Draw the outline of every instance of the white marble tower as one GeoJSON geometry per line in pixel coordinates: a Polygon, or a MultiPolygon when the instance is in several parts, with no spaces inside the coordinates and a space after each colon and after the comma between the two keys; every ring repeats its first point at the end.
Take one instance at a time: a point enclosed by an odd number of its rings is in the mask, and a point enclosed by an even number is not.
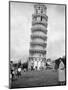
{"type": "Polygon", "coordinates": [[[31,70],[31,68],[39,70],[42,68],[43,68],[47,65],[45,65],[46,61],[46,53],[47,39],[47,22],[48,18],[46,14],[46,10],[47,10],[46,6],[43,4],[38,4],[34,5],[34,14],[32,14],[32,21],[31,36],[30,48],[29,53],[29,61],[28,68],[30,68],[31,70]]]}

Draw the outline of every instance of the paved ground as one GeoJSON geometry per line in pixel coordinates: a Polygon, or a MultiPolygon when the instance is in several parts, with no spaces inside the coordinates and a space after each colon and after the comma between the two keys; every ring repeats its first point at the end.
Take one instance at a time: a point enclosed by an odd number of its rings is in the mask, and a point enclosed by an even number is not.
{"type": "Polygon", "coordinates": [[[18,79],[15,81],[13,81],[12,86],[12,88],[18,88],[29,87],[33,87],[46,86],[58,85],[58,77],[57,72],[53,72],[52,70],[47,70],[45,71],[31,71],[23,72],[22,70],[22,76],[18,79]]]}

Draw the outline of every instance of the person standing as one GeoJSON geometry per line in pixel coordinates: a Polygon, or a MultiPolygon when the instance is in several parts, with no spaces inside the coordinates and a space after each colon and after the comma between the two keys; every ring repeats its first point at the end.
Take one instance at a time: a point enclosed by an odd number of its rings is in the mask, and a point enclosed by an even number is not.
{"type": "Polygon", "coordinates": [[[58,79],[59,85],[64,85],[65,83],[65,67],[63,62],[60,58],[60,61],[58,71],[58,79]]]}
{"type": "Polygon", "coordinates": [[[19,67],[18,70],[18,77],[21,76],[21,67],[19,67]]]}

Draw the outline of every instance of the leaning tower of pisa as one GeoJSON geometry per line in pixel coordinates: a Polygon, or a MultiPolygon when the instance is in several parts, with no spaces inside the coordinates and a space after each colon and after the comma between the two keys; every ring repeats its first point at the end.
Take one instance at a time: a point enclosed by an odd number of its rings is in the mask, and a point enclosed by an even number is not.
{"type": "Polygon", "coordinates": [[[48,18],[46,14],[47,9],[45,5],[41,4],[38,4],[34,5],[34,14],[32,14],[32,22],[31,35],[31,39],[29,53],[29,61],[28,68],[30,68],[31,70],[31,68],[35,69],[40,70],[40,69],[45,67],[46,57],[46,53],[47,39],[47,22],[48,18]]]}

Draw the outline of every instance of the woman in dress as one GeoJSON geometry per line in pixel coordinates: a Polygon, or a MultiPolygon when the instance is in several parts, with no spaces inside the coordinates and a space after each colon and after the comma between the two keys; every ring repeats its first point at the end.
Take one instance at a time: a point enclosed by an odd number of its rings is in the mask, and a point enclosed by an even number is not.
{"type": "Polygon", "coordinates": [[[64,85],[65,83],[65,66],[61,58],[60,61],[60,62],[58,70],[58,80],[60,85],[64,85]]]}

